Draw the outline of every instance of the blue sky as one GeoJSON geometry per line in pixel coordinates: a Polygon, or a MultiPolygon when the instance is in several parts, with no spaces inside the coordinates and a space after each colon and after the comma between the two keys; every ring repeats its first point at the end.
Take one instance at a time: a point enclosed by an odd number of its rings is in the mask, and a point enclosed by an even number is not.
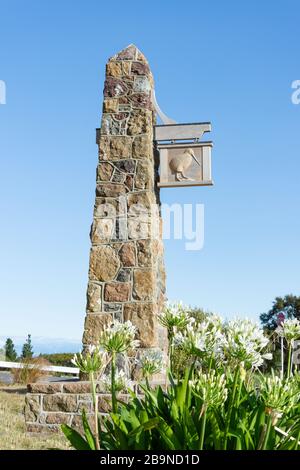
{"type": "Polygon", "coordinates": [[[299,39],[299,1],[184,1],[115,1],[110,3],[91,0],[35,1],[0,0],[0,77],[7,85],[7,105],[0,105],[0,310],[2,335],[39,335],[51,337],[81,338],[84,317],[89,248],[89,230],[92,219],[97,158],[94,128],[99,127],[105,64],[109,57],[130,43],[135,43],[148,58],[155,77],[157,99],[164,112],[179,122],[212,121],[214,187],[163,189],[160,198],[166,203],[203,203],[205,207],[205,245],[202,251],[185,251],[183,241],[165,241],[169,298],[204,307],[228,317],[237,315],[258,318],[259,313],[269,309],[275,296],[289,293],[300,294],[299,139],[300,107],[291,103],[291,82],[300,78],[299,39]]]}

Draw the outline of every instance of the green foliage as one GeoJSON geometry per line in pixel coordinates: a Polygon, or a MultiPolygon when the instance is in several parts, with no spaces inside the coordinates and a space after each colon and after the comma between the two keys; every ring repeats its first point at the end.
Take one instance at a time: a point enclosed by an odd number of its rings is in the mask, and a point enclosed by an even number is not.
{"type": "Polygon", "coordinates": [[[300,297],[295,296],[291,294],[284,297],[276,297],[272,307],[269,311],[260,315],[260,319],[263,326],[265,328],[272,331],[276,329],[277,325],[277,317],[280,312],[284,312],[287,318],[296,318],[300,320],[300,297]]]}
{"type": "MultiPolygon", "coordinates": [[[[176,450],[239,450],[272,449],[291,448],[295,447],[295,442],[277,433],[273,424],[273,415],[269,413],[263,396],[258,395],[256,388],[247,388],[239,373],[236,382],[233,377],[227,376],[226,381],[230,393],[225,403],[207,404],[199,395],[194,393],[191,377],[191,371],[187,371],[185,377],[177,383],[173,382],[166,393],[159,386],[156,390],[145,389],[145,399],[136,398],[128,404],[120,404],[119,412],[112,417],[112,422],[107,419],[104,424],[106,429],[102,434],[102,444],[107,450],[117,449],[176,450]]],[[[298,407],[298,416],[293,425],[293,431],[290,436],[296,438],[300,430],[299,411],[298,407]]],[[[285,415],[278,417],[277,425],[285,430],[289,421],[285,415]]]]}
{"type": "Polygon", "coordinates": [[[33,349],[31,340],[31,336],[32,335],[28,334],[27,338],[23,346],[22,351],[22,356],[21,354],[22,359],[31,359],[33,356],[33,349]]]}
{"type": "Polygon", "coordinates": [[[82,437],[80,433],[73,429],[69,426],[65,424],[62,425],[61,428],[66,437],[74,448],[77,450],[96,450],[95,439],[91,430],[87,419],[85,410],[83,408],[82,415],[82,420],[84,432],[84,437],[82,437]]]}
{"type": "Polygon", "coordinates": [[[51,364],[59,366],[72,367],[74,366],[72,362],[72,361],[74,354],[72,353],[55,353],[51,354],[40,354],[40,356],[50,362],[51,364]]]}
{"type": "MultiPolygon", "coordinates": [[[[261,388],[257,389],[260,382],[252,379],[247,384],[239,368],[236,374],[227,374],[224,380],[228,391],[228,399],[222,401],[216,392],[215,373],[212,374],[210,399],[205,402],[205,394],[201,393],[201,381],[195,390],[192,369],[188,369],[183,379],[176,383],[170,376],[170,385],[165,392],[160,386],[154,389],[143,387],[144,397],[140,398],[133,393],[129,403],[118,402],[118,411],[105,418],[99,437],[103,449],[112,450],[235,450],[295,449],[300,429],[300,414],[299,404],[290,409],[290,399],[280,399],[280,413],[270,407],[270,382],[262,381],[261,388]],[[285,433],[288,429],[288,437],[276,431],[277,427],[285,433]]],[[[78,449],[82,448],[82,441],[76,442],[77,432],[63,426],[63,430],[74,447],[78,449]]],[[[279,398],[282,391],[287,385],[278,379],[272,386],[272,396],[277,393],[279,398]]],[[[94,447],[93,440],[89,445],[85,430],[85,442],[91,451],[94,447]]],[[[297,393],[299,398],[299,386],[297,393]]]]}
{"type": "MultiPolygon", "coordinates": [[[[77,431],[63,426],[64,433],[75,448],[115,450],[165,450],[169,451],[184,450],[284,450],[298,449],[300,434],[300,377],[291,368],[285,378],[261,373],[260,369],[271,355],[265,351],[269,344],[269,340],[257,325],[248,320],[233,320],[224,323],[219,317],[212,315],[191,319],[191,312],[180,304],[169,306],[159,319],[167,330],[170,339],[168,365],[168,379],[164,387],[152,388],[147,376],[146,383],[138,383],[143,395],[130,391],[131,399],[125,403],[118,399],[115,383],[117,375],[115,348],[105,348],[111,363],[111,378],[112,412],[107,416],[98,417],[97,395],[94,391],[95,414],[95,434],[91,435],[84,412],[82,418],[84,433],[80,440],[77,431]],[[177,375],[174,361],[178,350],[186,355],[184,366],[177,375]]],[[[118,337],[118,344],[123,340],[123,336],[118,337]]],[[[111,328],[103,335],[110,335],[111,328]]]]}
{"type": "Polygon", "coordinates": [[[5,350],[5,354],[6,360],[8,360],[14,362],[17,360],[17,355],[14,344],[11,338],[7,338],[4,348],[5,350]]]}

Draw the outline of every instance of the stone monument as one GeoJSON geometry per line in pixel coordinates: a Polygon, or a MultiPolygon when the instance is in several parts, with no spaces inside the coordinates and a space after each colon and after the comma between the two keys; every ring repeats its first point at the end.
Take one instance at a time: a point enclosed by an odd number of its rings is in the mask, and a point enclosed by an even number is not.
{"type": "MultiPolygon", "coordinates": [[[[162,228],[159,193],[157,182],[158,176],[159,155],[153,144],[153,127],[155,123],[155,114],[152,102],[153,78],[147,61],[143,55],[134,45],[130,45],[110,59],[106,67],[103,109],[101,128],[97,130],[97,141],[99,148],[99,161],[96,174],[96,194],[93,221],[90,234],[91,244],[87,294],[87,307],[83,337],[83,351],[88,345],[96,344],[103,328],[114,319],[121,321],[129,320],[137,327],[141,350],[156,348],[166,349],[167,343],[165,332],[158,324],[157,316],[164,304],[165,276],[163,257],[162,228]]],[[[87,416],[91,415],[93,407],[89,381],[77,381],[71,382],[45,382],[28,385],[25,410],[26,427],[29,432],[57,432],[63,422],[80,429],[82,407],[86,409],[87,416]]],[[[110,396],[99,392],[99,412],[106,413],[110,396]]]]}
{"type": "Polygon", "coordinates": [[[163,306],[165,287],[165,274],[163,258],[162,227],[159,192],[157,188],[158,170],[158,159],[153,143],[153,127],[155,123],[155,114],[152,103],[153,79],[148,63],[144,56],[134,45],[130,45],[110,59],[106,66],[103,108],[101,128],[97,130],[97,142],[99,149],[99,162],[97,168],[96,194],[93,223],[91,229],[91,244],[87,298],[87,308],[83,338],[83,346],[97,343],[101,329],[116,318],[120,322],[129,320],[137,327],[141,348],[165,347],[165,337],[160,338],[163,333],[158,324],[157,315],[163,306]]]}

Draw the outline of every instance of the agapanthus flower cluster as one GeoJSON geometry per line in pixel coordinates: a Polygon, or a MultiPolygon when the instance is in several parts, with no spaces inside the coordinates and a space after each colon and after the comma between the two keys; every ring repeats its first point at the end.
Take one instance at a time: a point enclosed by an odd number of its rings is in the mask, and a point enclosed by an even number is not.
{"type": "Polygon", "coordinates": [[[143,353],[139,359],[138,363],[142,373],[143,378],[149,378],[155,374],[160,373],[164,368],[164,360],[162,351],[158,350],[150,350],[150,351],[143,353]]]}
{"type": "Polygon", "coordinates": [[[133,350],[139,346],[140,342],[135,339],[137,332],[137,328],[129,321],[122,323],[115,321],[101,333],[99,343],[104,350],[109,353],[124,353],[130,350],[133,350]]]}
{"type": "MultiPolygon", "coordinates": [[[[123,391],[124,392],[128,390],[129,389],[133,389],[133,383],[127,376],[124,370],[120,369],[122,370],[117,370],[115,376],[115,392],[118,393],[123,391]]],[[[101,380],[101,382],[104,388],[107,392],[111,393],[111,376],[109,375],[104,375],[101,380]]]]}
{"type": "Polygon", "coordinates": [[[200,398],[206,408],[212,407],[217,408],[223,406],[227,399],[228,393],[226,386],[226,379],[225,374],[219,375],[216,374],[215,370],[214,370],[207,374],[200,374],[198,378],[193,381],[192,386],[193,393],[200,398]]]}
{"type": "Polygon", "coordinates": [[[183,329],[194,320],[190,315],[188,309],[181,304],[183,303],[168,303],[165,307],[163,311],[158,317],[160,324],[166,328],[168,332],[169,336],[176,331],[183,329]]]}
{"type": "Polygon", "coordinates": [[[98,346],[93,345],[89,345],[85,353],[81,353],[75,354],[71,362],[77,367],[79,368],[81,372],[88,374],[93,373],[97,373],[99,376],[103,373],[108,363],[108,355],[103,349],[98,346]]]}
{"type": "Polygon", "coordinates": [[[285,320],[282,324],[277,327],[276,332],[279,336],[284,337],[289,343],[293,343],[294,340],[299,339],[300,339],[300,322],[298,319],[294,318],[295,319],[289,319],[285,320]]]}
{"type": "Polygon", "coordinates": [[[200,358],[213,356],[217,359],[222,356],[222,347],[224,340],[221,328],[221,322],[219,317],[214,316],[200,323],[189,323],[184,330],[175,334],[173,343],[175,348],[178,347],[184,350],[187,355],[200,358]]]}
{"type": "Polygon", "coordinates": [[[262,365],[264,361],[272,359],[272,354],[264,352],[269,341],[268,339],[258,325],[247,319],[237,319],[228,322],[225,326],[225,336],[223,346],[226,359],[230,362],[232,362],[237,365],[241,363],[247,368],[256,368],[262,365]]]}
{"type": "Polygon", "coordinates": [[[260,399],[264,404],[269,414],[273,414],[273,416],[278,417],[283,413],[287,413],[292,406],[299,400],[300,396],[300,392],[299,387],[295,380],[291,379],[287,379],[281,378],[272,373],[272,376],[263,376],[261,379],[259,394],[260,394],[260,399]]]}

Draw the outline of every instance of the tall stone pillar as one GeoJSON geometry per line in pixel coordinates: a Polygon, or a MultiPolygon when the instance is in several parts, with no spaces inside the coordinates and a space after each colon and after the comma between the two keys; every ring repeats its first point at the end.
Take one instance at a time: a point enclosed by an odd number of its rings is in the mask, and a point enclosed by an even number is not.
{"type": "Polygon", "coordinates": [[[106,66],[103,109],[101,128],[98,133],[99,156],[93,224],[91,228],[91,244],[87,298],[87,307],[83,338],[83,346],[97,343],[101,329],[115,318],[121,321],[130,320],[138,329],[138,333],[142,348],[166,347],[166,339],[158,324],[157,315],[163,306],[165,287],[165,277],[162,242],[159,192],[156,185],[158,166],[157,157],[153,144],[153,127],[155,119],[151,96],[153,85],[153,78],[147,61],[144,56],[134,45],[130,45],[110,59],[106,66]]]}

